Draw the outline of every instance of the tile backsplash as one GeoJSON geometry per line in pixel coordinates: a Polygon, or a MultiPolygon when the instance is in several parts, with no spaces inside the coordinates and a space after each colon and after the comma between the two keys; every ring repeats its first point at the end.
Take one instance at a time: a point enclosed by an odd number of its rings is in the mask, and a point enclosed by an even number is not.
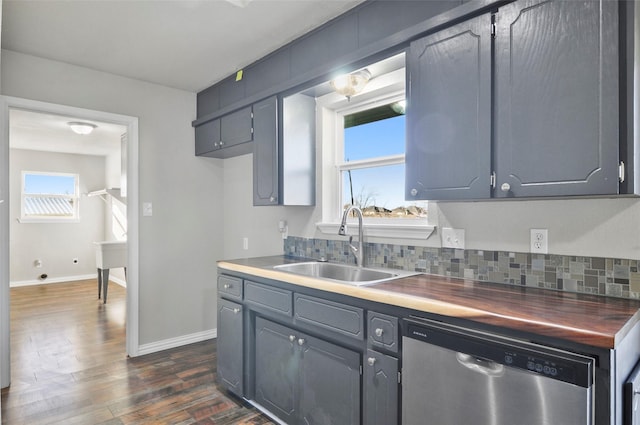
{"type": "MultiPolygon", "coordinates": [[[[391,268],[422,272],[445,276],[457,277],[515,285],[519,285],[626,298],[640,299],[640,273],[638,269],[639,260],[523,253],[481,250],[459,250],[447,248],[433,248],[405,245],[365,243],[365,266],[391,268]]],[[[324,258],[330,261],[353,263],[353,257],[346,241],[288,237],[284,242],[284,254],[292,256],[317,259],[324,258]]]]}

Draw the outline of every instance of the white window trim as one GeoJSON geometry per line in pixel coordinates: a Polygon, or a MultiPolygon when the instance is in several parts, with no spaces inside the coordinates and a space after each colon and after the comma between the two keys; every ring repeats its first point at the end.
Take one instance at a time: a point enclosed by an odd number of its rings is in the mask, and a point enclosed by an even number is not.
{"type": "Polygon", "coordinates": [[[21,171],[21,192],[20,215],[18,222],[23,223],[80,223],[80,208],[79,175],[74,173],[49,172],[21,171]],[[74,177],[74,194],[70,195],[48,194],[47,197],[57,198],[74,199],[74,215],[71,217],[57,217],[53,216],[49,217],[44,216],[34,217],[25,217],[25,206],[24,197],[33,197],[35,194],[25,194],[24,190],[25,176],[26,174],[33,175],[42,175],[63,176],[74,177]]]}
{"type": "MultiPolygon", "coordinates": [[[[365,102],[335,108],[336,94],[330,94],[318,99],[317,118],[319,133],[319,138],[322,142],[322,191],[322,221],[315,224],[317,229],[325,234],[338,235],[341,218],[339,214],[342,196],[342,188],[340,184],[340,174],[343,170],[404,163],[404,154],[378,158],[374,160],[363,160],[344,163],[341,158],[344,140],[344,131],[340,131],[340,124],[344,122],[343,116],[348,114],[394,102],[405,98],[405,90],[398,90],[395,85],[386,90],[380,90],[380,95],[372,98],[365,102]]],[[[429,213],[426,219],[387,219],[366,218],[363,222],[363,229],[365,237],[420,240],[427,240],[437,227],[432,223],[434,217],[429,213]]],[[[356,219],[348,219],[347,234],[353,234],[357,232],[356,219]]],[[[429,207],[430,213],[434,209],[429,207]]]]}

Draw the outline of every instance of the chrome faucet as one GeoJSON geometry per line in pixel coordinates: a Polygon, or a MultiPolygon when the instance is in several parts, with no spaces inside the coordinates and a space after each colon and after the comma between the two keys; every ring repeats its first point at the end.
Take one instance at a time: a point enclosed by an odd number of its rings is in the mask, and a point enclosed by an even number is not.
{"type": "Polygon", "coordinates": [[[342,236],[346,236],[347,226],[347,219],[350,212],[354,211],[358,217],[358,243],[357,247],[352,244],[353,236],[349,236],[349,246],[353,253],[356,258],[356,264],[359,268],[364,266],[363,234],[363,217],[361,209],[355,206],[349,206],[344,212],[340,226],[338,234],[342,236]]]}

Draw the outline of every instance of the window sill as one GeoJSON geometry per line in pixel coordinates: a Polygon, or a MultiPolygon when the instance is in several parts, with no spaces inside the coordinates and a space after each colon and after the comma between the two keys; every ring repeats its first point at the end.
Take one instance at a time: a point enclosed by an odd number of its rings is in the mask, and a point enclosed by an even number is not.
{"type": "MultiPolygon", "coordinates": [[[[422,224],[401,224],[395,223],[391,224],[375,223],[363,223],[363,229],[364,235],[370,237],[421,240],[425,240],[429,238],[435,230],[437,226],[422,224]]],[[[316,223],[316,227],[323,233],[328,234],[338,235],[340,223],[316,223]]],[[[357,235],[357,224],[349,222],[347,228],[347,234],[352,235],[357,235]]]]}
{"type": "Polygon", "coordinates": [[[80,223],[80,218],[20,218],[16,220],[21,224],[34,223],[47,223],[45,224],[58,223],[62,224],[65,223],[80,223]]]}

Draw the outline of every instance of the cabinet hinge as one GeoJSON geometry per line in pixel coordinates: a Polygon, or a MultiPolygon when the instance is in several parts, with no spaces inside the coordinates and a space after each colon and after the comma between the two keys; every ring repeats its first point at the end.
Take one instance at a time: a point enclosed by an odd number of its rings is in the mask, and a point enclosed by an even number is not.
{"type": "Polygon", "coordinates": [[[402,374],[399,370],[398,372],[398,384],[401,384],[402,382],[402,374]]]}
{"type": "Polygon", "coordinates": [[[254,129],[252,126],[251,131],[252,136],[254,133],[254,129]]]}
{"type": "Polygon", "coordinates": [[[496,185],[496,175],[495,171],[493,171],[490,176],[490,185],[492,189],[495,189],[496,185]]]}
{"type": "Polygon", "coordinates": [[[496,25],[497,24],[493,23],[491,25],[491,36],[495,37],[496,35],[496,25]]]}
{"type": "Polygon", "coordinates": [[[360,374],[362,377],[363,373],[363,367],[364,366],[360,365],[360,374]]]}
{"type": "Polygon", "coordinates": [[[622,183],[625,181],[625,165],[623,161],[620,161],[619,166],[619,182],[622,183]]]}

